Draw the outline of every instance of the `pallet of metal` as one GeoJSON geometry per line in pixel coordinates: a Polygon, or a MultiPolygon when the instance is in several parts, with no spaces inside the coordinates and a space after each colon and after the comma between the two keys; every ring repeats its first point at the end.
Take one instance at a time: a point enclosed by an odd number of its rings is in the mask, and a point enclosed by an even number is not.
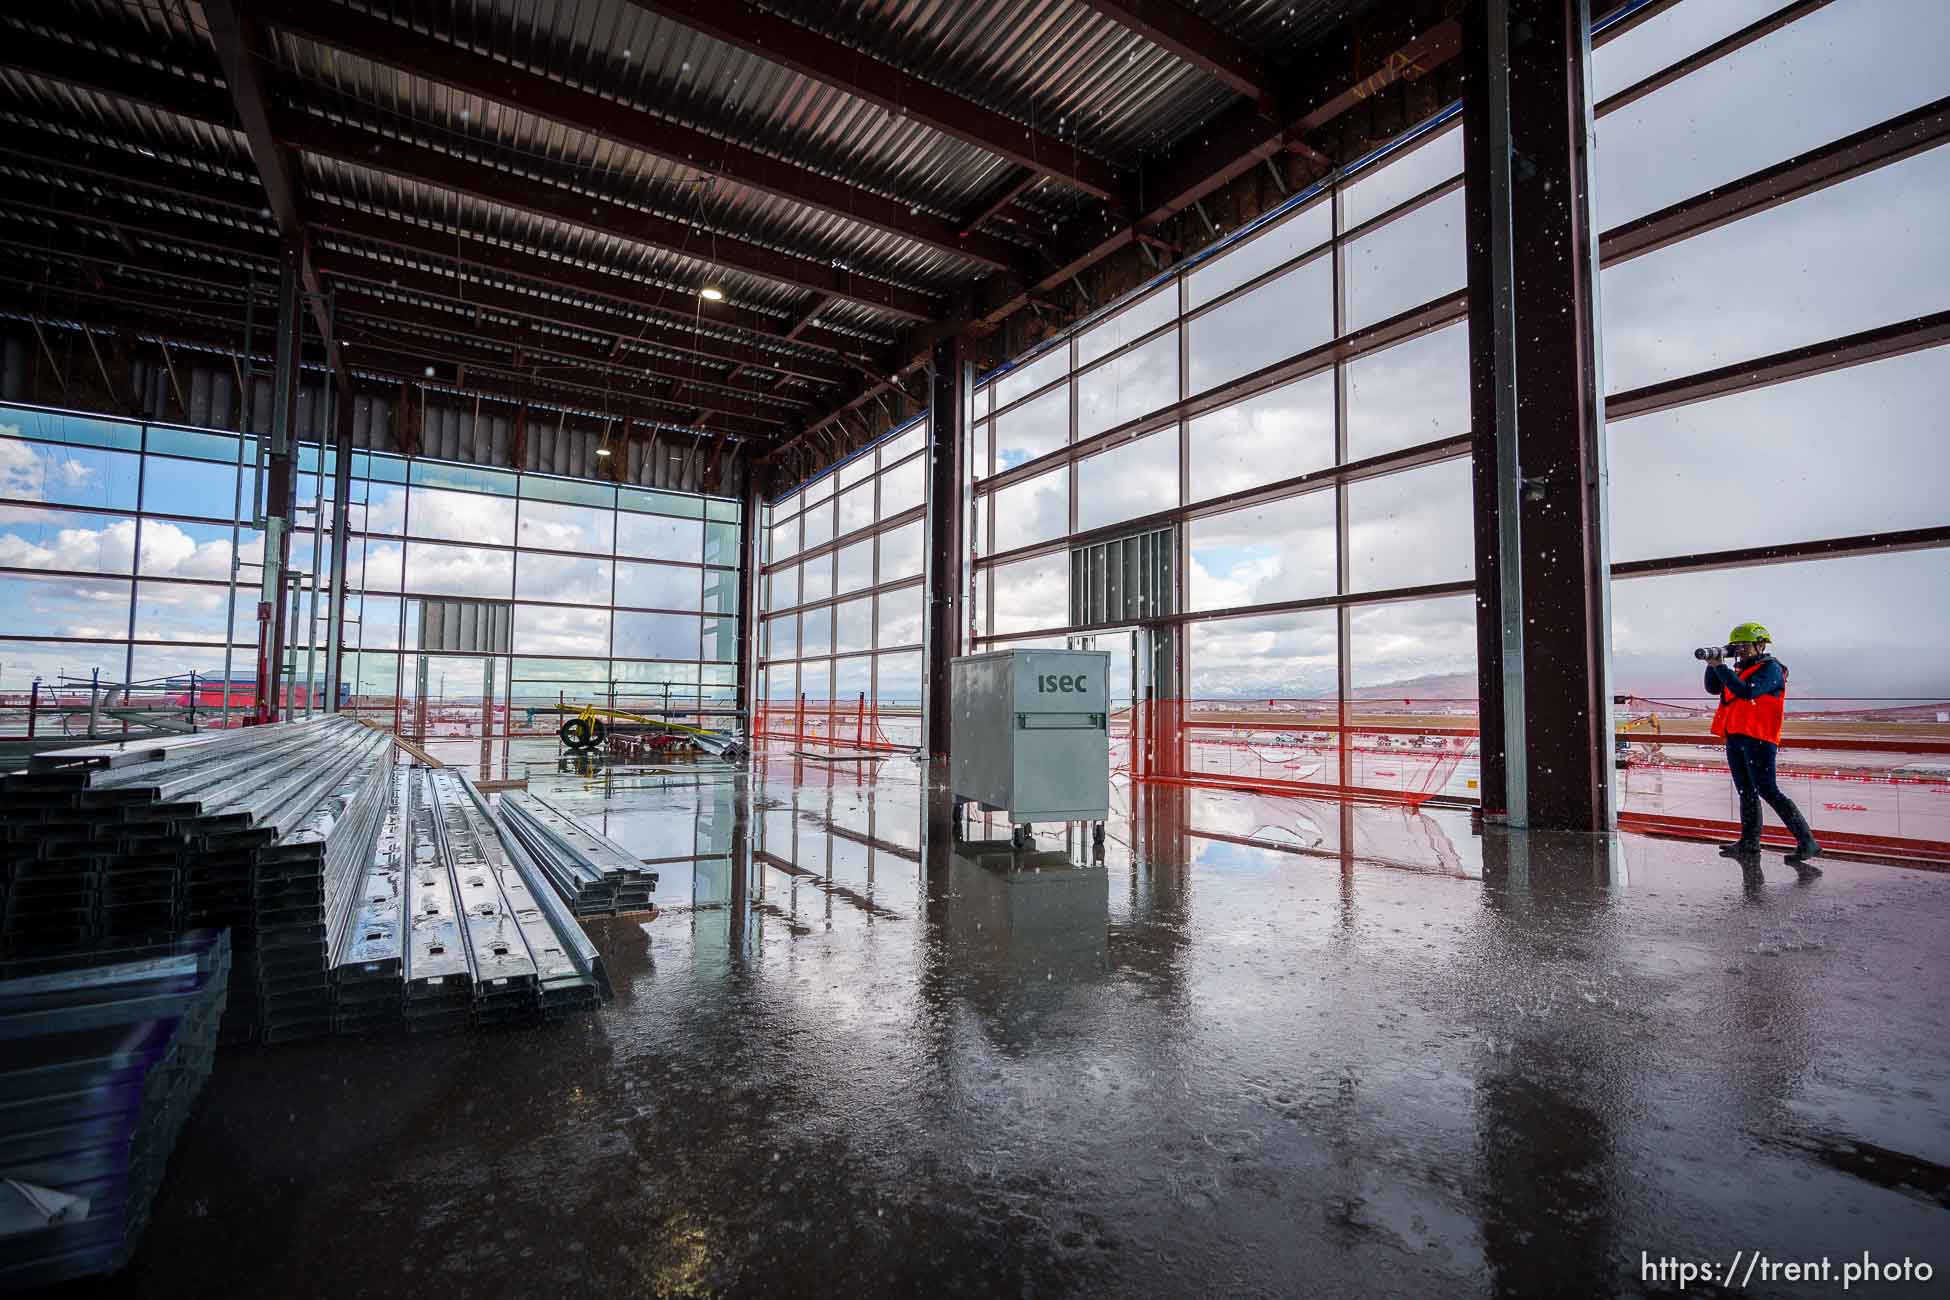
{"type": "Polygon", "coordinates": [[[167,936],[199,926],[231,926],[235,952],[226,1040],[278,1039],[330,1032],[333,1025],[332,958],[390,794],[391,749],[387,736],[332,718],[141,742],[67,749],[30,759],[28,771],[6,777],[7,809],[0,816],[11,848],[6,896],[0,900],[0,941],[12,952],[42,951],[110,936],[167,936]]]}
{"type": "Polygon", "coordinates": [[[623,847],[536,794],[510,792],[499,797],[498,812],[502,828],[521,843],[556,891],[578,916],[609,915],[648,909],[658,878],[657,873],[646,869],[639,858],[623,847]]]}
{"type": "Polygon", "coordinates": [[[139,1239],[174,1143],[212,1064],[232,959],[228,931],[199,931],[168,944],[113,948],[0,963],[0,1165],[10,1182],[0,1185],[0,1291],[119,1270],[139,1239]]]}

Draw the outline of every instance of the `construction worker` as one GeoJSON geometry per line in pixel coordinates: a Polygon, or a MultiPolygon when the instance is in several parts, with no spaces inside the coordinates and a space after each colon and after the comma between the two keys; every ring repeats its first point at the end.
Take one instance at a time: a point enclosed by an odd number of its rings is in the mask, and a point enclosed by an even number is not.
{"type": "Polygon", "coordinates": [[[1705,690],[1721,699],[1712,721],[1711,733],[1725,741],[1728,764],[1739,798],[1741,828],[1739,840],[1721,847],[1722,854],[1743,859],[1758,858],[1762,825],[1761,802],[1765,799],[1796,838],[1796,847],[1784,859],[1805,877],[1821,873],[1810,861],[1822,851],[1800,810],[1777,786],[1776,759],[1784,718],[1784,702],[1788,674],[1786,667],[1768,653],[1771,637],[1765,626],[1748,621],[1731,629],[1726,647],[1706,651],[1705,690]],[[1723,660],[1727,654],[1735,659],[1730,669],[1723,660]]]}

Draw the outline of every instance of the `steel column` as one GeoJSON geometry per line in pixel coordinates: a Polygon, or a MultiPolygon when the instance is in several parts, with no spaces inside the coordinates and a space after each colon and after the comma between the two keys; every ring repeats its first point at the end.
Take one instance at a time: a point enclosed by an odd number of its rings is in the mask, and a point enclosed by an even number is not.
{"type": "Polygon", "coordinates": [[[325,675],[326,709],[335,713],[340,706],[345,630],[346,573],[349,535],[349,496],[353,455],[355,394],[339,391],[335,382],[328,380],[333,395],[334,497],[333,525],[330,549],[330,585],[325,675]]]}
{"type": "Polygon", "coordinates": [[[933,348],[928,417],[928,544],[925,586],[927,601],[925,708],[928,752],[937,759],[947,757],[950,737],[949,662],[961,652],[964,504],[962,492],[963,417],[966,380],[962,340],[953,335],[938,342],[933,348]]]}
{"type": "Polygon", "coordinates": [[[1588,94],[1589,0],[1475,0],[1465,20],[1466,122],[1472,412],[1474,427],[1479,667],[1485,812],[1519,826],[1578,831],[1607,831],[1615,817],[1610,738],[1608,558],[1603,514],[1603,391],[1597,342],[1597,243],[1590,217],[1587,168],[1592,116],[1588,94]]]}
{"type": "Polygon", "coordinates": [[[263,574],[259,605],[259,660],[253,721],[274,722],[283,714],[279,692],[286,638],[287,605],[282,596],[290,549],[290,531],[295,495],[295,451],[300,387],[301,299],[299,288],[301,249],[296,243],[286,243],[281,261],[275,358],[273,415],[267,461],[263,574]]]}
{"type": "Polygon", "coordinates": [[[748,741],[755,751],[760,730],[756,710],[759,702],[768,698],[755,680],[757,656],[755,650],[760,629],[760,566],[758,549],[765,532],[759,525],[763,507],[759,473],[748,471],[746,487],[743,493],[739,529],[739,578],[738,597],[739,627],[737,640],[736,689],[734,705],[743,719],[748,741]]]}

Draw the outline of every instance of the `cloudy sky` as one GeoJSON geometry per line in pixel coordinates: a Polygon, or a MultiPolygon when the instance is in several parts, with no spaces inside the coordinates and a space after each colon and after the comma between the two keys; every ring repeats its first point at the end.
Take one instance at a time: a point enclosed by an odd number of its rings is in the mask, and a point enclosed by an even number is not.
{"type": "MultiPolygon", "coordinates": [[[[1944,523],[1950,472],[1950,348],[1942,348],[1614,424],[1608,430],[1611,546],[1619,562],[1944,523]]],[[[1941,148],[1603,272],[1601,296],[1606,386],[1613,393],[1950,306],[1950,148],[1941,148]]],[[[1942,96],[1950,10],[1941,0],[1839,0],[1738,53],[1599,121],[1593,176],[1598,226],[1608,228],[1942,96]]],[[[101,574],[88,580],[0,574],[0,596],[22,634],[127,637],[209,643],[211,651],[138,649],[137,676],[221,665],[226,593],[168,580],[225,576],[234,470],[151,458],[147,506],[212,522],[146,524],[135,556],[136,458],[104,448],[41,448],[0,437],[0,498],[49,506],[0,505],[0,568],[101,574]]],[[[694,571],[647,562],[703,558],[698,522],[529,501],[512,499],[414,486],[412,542],[375,540],[353,554],[351,579],[367,587],[366,644],[399,645],[403,590],[560,604],[515,620],[517,654],[695,656],[697,616],[614,612],[609,604],[709,608],[694,571]],[[469,544],[517,540],[562,554],[522,559],[469,544]]],[[[1617,689],[1656,696],[1693,690],[1691,650],[1750,617],[1769,624],[1801,694],[1950,696],[1950,549],[1615,583],[1613,637],[1617,689]]],[[[1200,518],[1188,526],[1190,605],[1215,610],[1335,592],[1332,491],[1200,518]]],[[[1351,590],[1470,580],[1472,568],[1468,473],[1460,461],[1353,484],[1348,491],[1351,590]]],[[[1191,421],[1187,473],[1193,504],[1333,464],[1333,377],[1318,375],[1191,421]]],[[[1366,456],[1469,430],[1465,328],[1457,324],[1346,367],[1349,455],[1366,456]]],[[[1185,327],[1194,392],[1325,341],[1334,330],[1328,260],[1320,257],[1185,327]]],[[[1331,614],[1217,620],[1194,627],[1188,647],[1195,695],[1313,695],[1332,690],[1337,668],[1331,614]]],[[[1463,286],[1462,202],[1454,194],[1345,248],[1348,324],[1355,328],[1463,286]]],[[[1350,671],[1357,687],[1474,672],[1473,603],[1460,597],[1357,610],[1350,671]]],[[[1180,449],[1175,430],[1130,442],[1079,465],[1076,522],[1087,529],[1177,505],[1180,449]]],[[[1778,7],[1779,0],[1688,0],[1595,53],[1597,93],[1614,91],[1778,7]]],[[[1087,436],[1174,399],[1181,383],[1177,332],[1075,381],[1080,434],[1087,436]]],[[[918,524],[773,580],[775,604],[863,592],[876,551],[883,581],[919,574],[923,538],[918,524]]],[[[775,632],[779,649],[913,643],[923,615],[917,590],[775,632]]],[[[1007,489],[981,509],[999,551],[1063,537],[1073,508],[1067,467],[1007,489]]],[[[1320,243],[1332,226],[1323,204],[1192,273],[1186,291],[1199,304],[1320,243]]],[[[1344,220],[1355,223],[1461,169],[1460,132],[1453,126],[1422,148],[1348,187],[1344,220]]],[[[992,577],[999,634],[1067,622],[1067,562],[1062,556],[1010,566],[992,577]]],[[[979,427],[983,462],[1005,470],[1063,444],[1072,394],[1062,389],[979,427]]],[[[873,465],[860,462],[810,488],[803,546],[870,522],[873,465]]],[[[1086,362],[1170,321],[1172,296],[1158,292],[1078,340],[1086,362]]],[[[88,664],[83,649],[0,642],[0,684],[88,664]]],[[[918,458],[879,474],[883,517],[921,500],[925,474],[918,458]]],[[[409,490],[375,483],[367,516],[374,532],[401,532],[409,490]]],[[[1060,352],[997,381],[1004,402],[1062,377],[1060,352]]],[[[918,683],[918,660],[889,659],[883,677],[918,683]]],[[[245,597],[231,629],[248,643],[255,610],[245,597]]],[[[254,564],[262,543],[246,528],[241,557],[254,564]]]]}

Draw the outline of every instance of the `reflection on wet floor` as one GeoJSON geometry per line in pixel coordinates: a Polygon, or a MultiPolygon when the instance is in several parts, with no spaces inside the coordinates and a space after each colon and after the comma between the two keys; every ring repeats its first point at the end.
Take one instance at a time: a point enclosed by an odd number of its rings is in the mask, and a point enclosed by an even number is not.
{"type": "Polygon", "coordinates": [[[605,1013],[540,1032],[268,1050],[223,1058],[184,1140],[132,1278],[145,1294],[376,1295],[497,1280],[524,1293],[1640,1294],[1640,1252],[1710,1259],[1753,1248],[1791,1257],[1927,1256],[1942,1239],[1950,1144],[1950,1042],[1940,992],[1950,959],[1950,876],[1841,863],[1810,885],[1772,859],[1756,881],[1706,847],[1641,838],[1475,836],[1466,814],[1121,784],[1101,858],[1081,832],[1040,834],[1033,854],[1007,852],[1007,828],[974,817],[956,844],[946,803],[910,759],[838,765],[767,753],[743,773],[706,763],[565,767],[549,742],[513,742],[491,762],[660,866],[656,916],[592,922],[619,994],[605,1013]]]}

